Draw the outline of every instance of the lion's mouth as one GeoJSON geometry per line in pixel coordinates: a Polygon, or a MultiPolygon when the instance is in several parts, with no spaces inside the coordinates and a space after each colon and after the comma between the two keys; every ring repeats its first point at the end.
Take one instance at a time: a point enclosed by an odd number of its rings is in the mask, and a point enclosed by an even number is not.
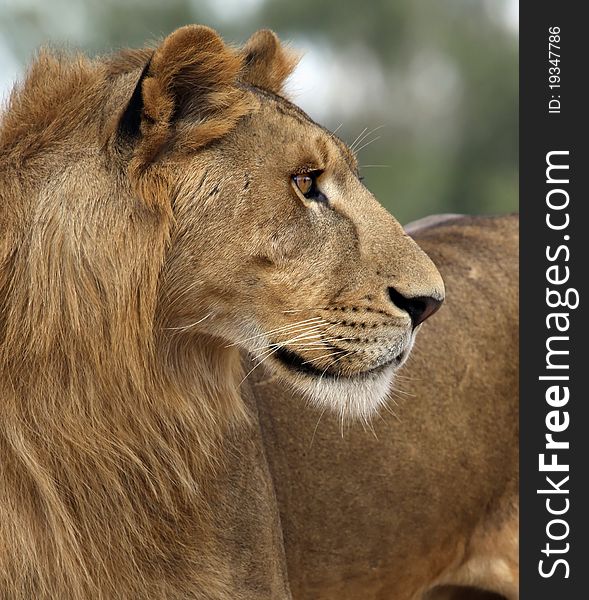
{"type": "Polygon", "coordinates": [[[353,373],[348,373],[334,370],[329,367],[323,368],[316,367],[303,357],[295,352],[283,347],[275,352],[274,356],[279,360],[281,364],[287,368],[309,376],[328,378],[347,378],[351,379],[363,376],[367,376],[381,373],[390,367],[401,363],[405,355],[405,351],[391,359],[385,361],[375,367],[353,373]]]}

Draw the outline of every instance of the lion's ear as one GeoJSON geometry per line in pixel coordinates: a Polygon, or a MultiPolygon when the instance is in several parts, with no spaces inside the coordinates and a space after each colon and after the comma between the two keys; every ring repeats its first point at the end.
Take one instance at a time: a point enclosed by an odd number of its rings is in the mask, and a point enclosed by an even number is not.
{"type": "Polygon", "coordinates": [[[118,137],[123,140],[134,139],[138,137],[140,133],[140,129],[143,112],[143,98],[142,87],[151,65],[151,60],[151,56],[143,67],[134,88],[128,103],[121,116],[118,125],[118,137]]]}
{"type": "Polygon", "coordinates": [[[242,49],[242,54],[244,58],[244,64],[242,78],[246,82],[277,94],[281,92],[284,82],[294,69],[299,61],[299,56],[282,45],[275,33],[270,30],[260,30],[253,34],[242,49]]]}
{"type": "Polygon", "coordinates": [[[235,84],[242,65],[242,59],[239,53],[227,46],[213,30],[207,27],[194,25],[180,28],[164,39],[145,66],[119,123],[119,134],[137,137],[135,160],[146,165],[155,158],[169,140],[175,125],[182,119],[184,130],[190,129],[184,143],[195,149],[227,133],[247,110],[244,92],[235,84]]]}

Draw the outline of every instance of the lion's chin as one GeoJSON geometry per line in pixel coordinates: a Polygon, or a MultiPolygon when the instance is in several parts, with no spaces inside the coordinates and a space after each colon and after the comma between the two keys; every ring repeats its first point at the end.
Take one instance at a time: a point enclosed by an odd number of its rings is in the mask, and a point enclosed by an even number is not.
{"type": "Polygon", "coordinates": [[[365,372],[355,376],[339,377],[319,377],[307,374],[290,371],[286,374],[282,368],[279,374],[285,381],[309,399],[312,404],[322,410],[326,409],[335,412],[344,420],[359,420],[368,421],[386,401],[393,382],[394,374],[397,369],[395,365],[389,365],[372,371],[365,372]]]}

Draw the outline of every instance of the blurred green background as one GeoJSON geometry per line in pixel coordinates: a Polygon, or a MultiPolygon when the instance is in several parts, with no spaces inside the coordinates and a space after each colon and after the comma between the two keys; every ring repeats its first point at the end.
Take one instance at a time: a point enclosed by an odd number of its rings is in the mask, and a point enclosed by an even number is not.
{"type": "Polygon", "coordinates": [[[154,41],[179,26],[197,21],[215,27],[227,41],[242,43],[258,28],[269,27],[305,55],[289,84],[290,96],[313,117],[350,143],[361,135],[359,160],[366,185],[402,223],[436,212],[494,213],[518,210],[518,0],[371,0],[364,3],[341,0],[0,0],[0,97],[6,100],[11,86],[39,46],[47,44],[77,48],[93,54],[154,41]]]}

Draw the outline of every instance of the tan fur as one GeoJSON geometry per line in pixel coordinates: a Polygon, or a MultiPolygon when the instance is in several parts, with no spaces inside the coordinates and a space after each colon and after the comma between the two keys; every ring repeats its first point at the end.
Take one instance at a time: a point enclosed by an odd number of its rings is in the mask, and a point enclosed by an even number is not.
{"type": "Polygon", "coordinates": [[[269,30],[260,30],[251,36],[243,49],[245,77],[249,83],[277,94],[281,93],[285,80],[294,69],[299,59],[297,55],[283,46],[273,32],[269,30]]]}
{"type": "Polygon", "coordinates": [[[256,372],[255,389],[269,461],[279,502],[292,595],[296,600],[420,600],[428,590],[427,600],[518,599],[518,218],[508,216],[493,218],[458,217],[430,219],[428,227],[407,227],[441,270],[448,294],[442,310],[423,325],[410,358],[398,377],[386,410],[368,427],[351,423],[342,430],[338,419],[309,407],[301,408],[304,399],[291,392],[272,377],[256,372]]]}
{"type": "Polygon", "coordinates": [[[243,51],[231,49],[208,27],[189,26],[172,33],[156,48],[95,60],[41,53],[12,97],[0,124],[0,593],[9,599],[286,598],[288,593],[277,512],[253,405],[244,403],[239,348],[265,356],[274,373],[342,416],[372,414],[384,399],[392,376],[406,359],[415,335],[407,312],[391,302],[390,286],[406,297],[443,298],[443,283],[434,265],[358,180],[356,160],[342,142],[276,94],[293,63],[270,33],[257,34],[243,51]],[[329,205],[306,199],[293,188],[292,175],[321,169],[320,185],[329,205]],[[326,378],[297,372],[271,352],[283,343],[326,378]],[[342,361],[331,363],[327,338],[343,346],[342,361]]]}

